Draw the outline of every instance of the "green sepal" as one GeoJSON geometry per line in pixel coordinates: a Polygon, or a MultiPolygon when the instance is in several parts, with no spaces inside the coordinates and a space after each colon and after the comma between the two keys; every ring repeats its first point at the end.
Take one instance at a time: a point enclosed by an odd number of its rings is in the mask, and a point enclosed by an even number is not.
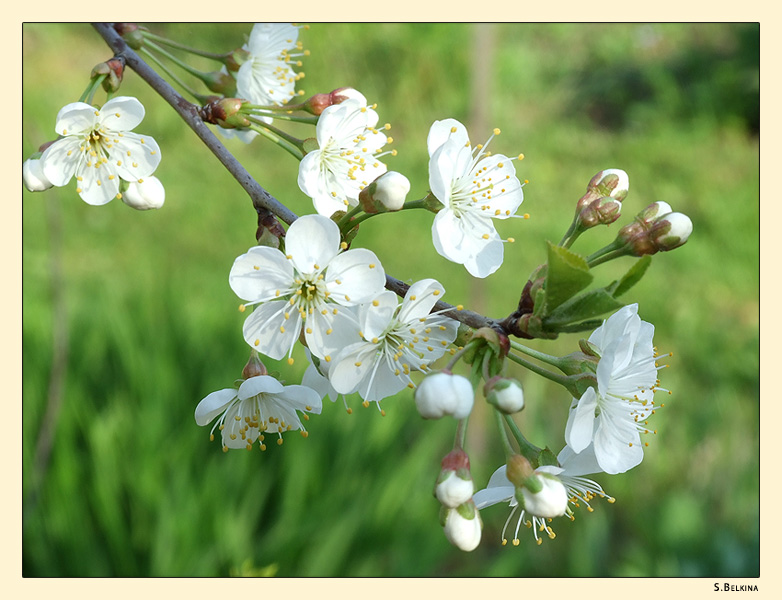
{"type": "Polygon", "coordinates": [[[460,505],[455,509],[460,516],[467,520],[471,520],[475,518],[476,514],[476,509],[475,505],[471,500],[460,505]]]}
{"type": "Polygon", "coordinates": [[[554,466],[558,467],[560,466],[554,453],[547,447],[539,453],[537,458],[538,466],[554,466]]]}
{"type": "Polygon", "coordinates": [[[546,330],[560,331],[562,326],[586,320],[609,312],[613,312],[622,307],[623,303],[617,300],[604,288],[600,288],[579,295],[569,300],[547,315],[543,321],[546,330]]]}
{"type": "Polygon", "coordinates": [[[545,284],[547,309],[549,313],[570,299],[577,293],[589,286],[593,279],[592,275],[589,271],[588,263],[584,257],[567,249],[548,242],[548,266],[545,284]]]}
{"type": "Polygon", "coordinates": [[[618,280],[606,287],[606,290],[615,298],[625,293],[641,279],[650,265],[652,259],[651,255],[645,255],[633,264],[629,270],[618,280]]]}

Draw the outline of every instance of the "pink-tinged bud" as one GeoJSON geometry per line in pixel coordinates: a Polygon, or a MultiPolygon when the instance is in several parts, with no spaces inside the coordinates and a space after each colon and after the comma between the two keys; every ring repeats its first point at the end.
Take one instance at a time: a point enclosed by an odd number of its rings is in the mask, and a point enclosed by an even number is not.
{"type": "Polygon", "coordinates": [[[252,377],[266,375],[268,374],[267,369],[260,359],[258,352],[252,351],[251,355],[243,369],[242,374],[242,378],[246,380],[252,377]]]}
{"type": "Polygon", "coordinates": [[[104,90],[108,92],[116,92],[119,88],[123,78],[125,65],[125,60],[121,57],[116,57],[99,64],[94,67],[91,74],[92,79],[101,75],[105,76],[101,84],[104,90]]]}
{"type": "Polygon", "coordinates": [[[474,400],[474,393],[471,382],[465,377],[453,374],[447,371],[443,371],[426,376],[416,389],[414,395],[417,408],[422,417],[426,419],[438,419],[447,415],[460,419],[466,418],[471,412],[474,400]]]}
{"type": "Polygon", "coordinates": [[[115,31],[117,32],[132,49],[137,50],[142,49],[144,38],[141,28],[136,23],[115,23],[114,26],[115,31]]]}
{"type": "Polygon", "coordinates": [[[141,180],[133,182],[129,182],[127,189],[123,191],[121,196],[124,203],[133,208],[139,210],[144,210],[157,209],[162,207],[165,201],[165,190],[163,185],[157,177],[153,176],[147,176],[141,180]]]}
{"type": "Polygon", "coordinates": [[[466,552],[472,551],[479,545],[482,532],[482,522],[479,513],[472,499],[456,508],[443,509],[445,514],[441,517],[446,538],[456,547],[466,552]]]}
{"type": "Polygon", "coordinates": [[[199,109],[199,114],[203,121],[208,123],[215,124],[227,129],[240,128],[245,128],[249,127],[251,123],[241,111],[242,107],[247,101],[236,98],[219,98],[208,103],[199,109]]]}
{"type": "Polygon", "coordinates": [[[655,253],[659,251],[668,251],[683,245],[689,237],[692,231],[692,221],[684,214],[671,212],[668,204],[664,202],[656,202],[649,206],[639,213],[633,222],[619,230],[618,238],[626,245],[632,255],[639,256],[655,253]]]}
{"type": "Polygon", "coordinates": [[[403,174],[393,171],[389,171],[380,176],[360,191],[359,198],[362,208],[367,214],[373,214],[381,212],[391,212],[401,210],[410,189],[410,182],[403,174]]]}
{"type": "Polygon", "coordinates": [[[651,204],[641,211],[635,218],[648,225],[652,223],[659,218],[672,212],[672,209],[668,203],[662,201],[658,201],[651,204]]]}
{"type": "Polygon", "coordinates": [[[606,225],[613,223],[620,217],[622,205],[620,201],[614,199],[609,197],[600,197],[587,204],[580,212],[578,216],[579,225],[581,229],[588,229],[601,224],[606,225]]]}
{"type": "Polygon", "coordinates": [[[44,191],[54,186],[44,174],[41,166],[40,155],[36,157],[31,157],[23,163],[23,184],[29,191],[34,192],[44,191]]]}
{"type": "Polygon", "coordinates": [[[334,104],[339,104],[347,100],[353,99],[357,100],[366,106],[367,102],[366,97],[355,89],[348,87],[343,87],[335,90],[330,93],[331,103],[334,104]]]}
{"type": "Polygon", "coordinates": [[[331,96],[332,95],[324,93],[320,93],[314,95],[305,101],[302,105],[302,109],[314,115],[318,116],[327,108],[332,105],[331,96]]]}
{"type": "Polygon", "coordinates": [[[533,475],[533,469],[529,461],[523,456],[515,454],[508,458],[506,465],[506,475],[509,481],[517,488],[522,487],[527,479],[533,475]]]}
{"type": "Polygon", "coordinates": [[[658,219],[652,226],[650,232],[650,237],[657,248],[661,251],[669,251],[683,245],[688,239],[693,229],[693,225],[691,219],[687,216],[681,213],[675,212],[671,212],[658,219]]]}
{"type": "Polygon", "coordinates": [[[484,394],[487,401],[505,414],[513,414],[522,410],[525,406],[523,391],[520,383],[514,379],[497,376],[488,381],[484,388],[484,394]]]}
{"type": "Polygon", "coordinates": [[[466,453],[460,449],[455,449],[443,458],[441,465],[441,471],[436,482],[434,494],[443,506],[454,508],[469,501],[472,497],[474,492],[474,485],[470,470],[469,459],[466,453]]]}
{"type": "Polygon", "coordinates": [[[625,199],[629,190],[629,178],[626,172],[620,169],[606,169],[596,174],[590,181],[587,187],[587,191],[595,191],[601,196],[606,196],[614,199],[620,202],[625,199]]]}

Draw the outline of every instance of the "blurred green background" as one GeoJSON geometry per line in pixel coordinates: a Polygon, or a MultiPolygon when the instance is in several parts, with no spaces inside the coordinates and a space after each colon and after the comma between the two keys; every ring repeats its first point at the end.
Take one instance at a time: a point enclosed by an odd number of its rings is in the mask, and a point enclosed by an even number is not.
{"type": "MultiPolygon", "coordinates": [[[[166,185],[167,203],[159,212],[137,213],[117,200],[104,207],[87,206],[71,186],[23,196],[23,465],[24,523],[23,574],[27,576],[638,576],[758,577],[759,571],[759,26],[755,24],[315,24],[299,36],[311,53],[304,61],[306,96],[344,86],[358,87],[390,124],[397,154],[386,163],[411,178],[413,199],[427,192],[426,134],[433,120],[454,117],[466,123],[475,144],[500,127],[493,151],[527,156],[516,168],[529,181],[522,209],[531,219],[500,222],[500,233],[515,237],[500,271],[480,282],[433,252],[428,213],[393,214],[364,223],[357,244],[374,248],[388,272],[407,282],[434,275],[446,286],[446,300],[497,318],[509,314],[530,271],[545,259],[545,240],[559,241],[588,180],[602,168],[624,168],[632,181],[621,225],[652,201],[663,200],[692,218],[695,232],[685,247],[655,257],[646,278],[626,296],[655,327],[659,351],[675,353],[659,377],[672,394],[654,417],[655,435],[640,466],[623,475],[595,477],[616,500],[553,523],[557,538],[536,546],[530,532],[522,532],[520,547],[500,546],[500,532],[509,511],[502,505],[483,510],[484,541],[469,555],[452,548],[442,534],[432,487],[455,430],[452,422],[423,422],[407,392],[382,403],[386,416],[350,397],[351,415],[337,402],[309,421],[309,438],[290,435],[264,452],[222,451],[193,420],[194,407],[205,394],[232,385],[247,358],[238,303],[226,280],[233,259],[254,243],[255,213],[247,196],[170,108],[129,70],[120,92],[142,100],[148,112],[138,131],[156,137],[164,158],[156,174],[166,185]]],[[[111,56],[101,38],[86,24],[26,24],[24,28],[24,159],[52,137],[57,110],[80,97],[93,66],[111,56]]],[[[528,407],[516,420],[531,442],[560,449],[569,399],[565,391],[512,365],[509,372],[523,380],[528,407]]],[[[296,184],[297,164],[290,156],[259,139],[247,147],[232,139],[227,145],[264,187],[300,215],[314,211],[296,184]]],[[[153,31],[218,53],[239,47],[250,24],[151,25],[153,31]]],[[[482,400],[471,421],[468,444],[476,486],[482,487],[504,458],[482,400]]],[[[584,235],[572,249],[588,254],[614,238],[617,225],[584,235]]],[[[574,351],[579,335],[529,345],[558,355],[574,351]]],[[[596,268],[597,283],[608,283],[632,263],[628,258],[596,268]]],[[[306,361],[300,353],[293,367],[273,364],[289,382],[298,383],[306,361]]]]}

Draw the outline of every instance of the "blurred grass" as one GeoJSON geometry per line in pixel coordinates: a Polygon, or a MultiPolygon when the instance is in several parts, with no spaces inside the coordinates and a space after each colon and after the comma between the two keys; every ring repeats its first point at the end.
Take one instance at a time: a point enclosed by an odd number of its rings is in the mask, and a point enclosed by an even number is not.
{"type": "MultiPolygon", "coordinates": [[[[498,544],[507,512],[502,506],[483,510],[484,540],[475,553],[460,554],[443,537],[431,488],[454,432],[451,423],[422,423],[408,393],[384,402],[385,418],[351,398],[352,416],[334,404],[308,423],[309,438],[290,436],[265,452],[223,452],[192,419],[196,403],[209,392],[232,385],[247,357],[236,298],[226,283],[230,264],[254,241],[255,215],[248,198],[167,106],[129,71],[120,93],[140,97],[148,113],[139,130],[158,139],[164,158],[156,173],[167,186],[167,205],[153,214],[133,212],[118,201],[97,209],[82,203],[71,186],[23,196],[24,576],[225,576],[233,574],[292,576],[757,576],[759,572],[759,172],[755,127],[758,27],[739,24],[503,24],[482,27],[494,38],[493,84],[481,98],[502,135],[492,143],[495,152],[526,154],[517,170],[529,180],[522,209],[532,219],[500,223],[501,235],[516,237],[499,272],[481,283],[433,252],[426,214],[397,214],[366,222],[358,241],[376,250],[388,272],[406,281],[434,275],[447,287],[446,299],[496,317],[509,313],[528,274],[544,257],[545,239],[559,240],[588,179],[601,168],[624,168],[632,178],[625,219],[652,201],[664,200],[693,219],[694,235],[684,248],[655,258],[647,276],[626,298],[640,303],[641,316],[656,325],[655,341],[662,352],[675,352],[660,379],[673,394],[654,418],[657,431],[641,466],[622,476],[597,478],[617,503],[597,502],[591,515],[581,510],[575,522],[554,523],[557,539],[535,547],[530,534],[518,548],[498,544]],[[64,394],[48,469],[40,473],[32,462],[47,402],[55,320],[64,319],[70,336],[64,394]],[[728,62],[716,78],[692,74],[728,62]],[[729,93],[736,81],[747,82],[748,94],[729,93]],[[63,282],[53,289],[57,267],[63,282]]],[[[387,162],[413,181],[412,198],[427,191],[426,133],[433,120],[454,117],[470,124],[469,74],[474,24],[320,24],[300,34],[311,55],[304,60],[306,95],[351,85],[362,91],[391,125],[399,155],[387,162]]],[[[98,35],[85,25],[24,25],[24,159],[51,136],[57,110],[80,97],[92,66],[110,56],[98,35]]],[[[299,214],[313,212],[307,198],[297,189],[295,160],[257,141],[249,146],[227,143],[262,185],[299,214]]],[[[561,389],[515,370],[524,383],[528,406],[517,420],[534,443],[561,447],[568,398],[561,389]]],[[[155,31],[220,52],[241,45],[250,25],[151,25],[155,31]]],[[[471,424],[469,451],[477,486],[482,487],[503,457],[479,403],[471,424]]],[[[612,239],[616,228],[604,228],[580,239],[573,250],[589,253],[612,239]]],[[[561,355],[574,350],[578,336],[533,345],[561,355]]],[[[620,260],[597,270],[607,283],[630,264],[620,260]]],[[[302,354],[293,367],[277,366],[289,381],[298,382],[305,362],[302,354]]],[[[475,143],[490,134],[470,128],[475,143]]]]}

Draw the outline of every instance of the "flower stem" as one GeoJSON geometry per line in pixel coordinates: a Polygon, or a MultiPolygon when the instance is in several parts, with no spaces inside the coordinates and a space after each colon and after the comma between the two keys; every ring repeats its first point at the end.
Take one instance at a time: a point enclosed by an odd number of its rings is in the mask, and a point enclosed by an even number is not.
{"type": "Polygon", "coordinates": [[[465,418],[458,420],[457,425],[457,429],[454,444],[454,448],[464,450],[464,446],[466,442],[467,425],[469,416],[465,418]]]}
{"type": "Polygon", "coordinates": [[[154,40],[170,47],[176,48],[195,55],[219,61],[224,63],[225,55],[221,54],[213,53],[190,47],[175,41],[168,39],[145,30],[142,30],[142,33],[145,38],[149,40],[154,40]]]}
{"type": "Polygon", "coordinates": [[[452,357],[443,369],[445,371],[452,371],[453,367],[464,354],[473,346],[481,342],[481,340],[477,339],[473,339],[468,342],[462,349],[457,351],[452,357]]]}
{"type": "Polygon", "coordinates": [[[201,80],[203,80],[204,74],[190,65],[183,61],[160,46],[150,41],[148,45],[180,67],[187,72],[201,80]]]}
{"type": "MultiPolygon", "coordinates": [[[[297,122],[316,125],[319,118],[313,117],[298,116],[286,114],[280,114],[265,107],[261,108],[245,105],[242,108],[243,113],[248,107],[251,111],[250,115],[269,117],[278,120],[297,122]]],[[[286,111],[291,110],[287,108],[281,107],[280,108],[286,111]]]]}
{"type": "Polygon", "coordinates": [[[525,346],[514,340],[510,340],[510,344],[513,349],[529,356],[556,367],[560,368],[564,361],[559,357],[553,356],[533,349],[525,346]]]}
{"type": "MultiPolygon", "coordinates": [[[[542,449],[537,447],[529,442],[523,435],[513,419],[510,415],[502,415],[510,430],[519,445],[520,453],[532,463],[537,468],[538,456],[542,449]]],[[[499,414],[499,411],[495,411],[499,414]]]]}
{"type": "Polygon", "coordinates": [[[588,256],[586,260],[590,268],[592,267],[625,255],[627,252],[624,242],[618,239],[616,239],[610,244],[588,256]]]}
{"type": "Polygon", "coordinates": [[[203,103],[206,101],[206,96],[199,94],[193,90],[186,84],[165,65],[152,53],[147,48],[142,48],[140,51],[146,55],[151,60],[155,63],[174,81],[187,93],[194,97],[198,102],[203,103]]]}
{"type": "Polygon", "coordinates": [[[92,105],[93,98],[95,93],[102,82],[105,79],[106,75],[100,75],[93,78],[88,86],[80,98],[80,102],[85,102],[92,105]]]}
{"type": "Polygon", "coordinates": [[[506,459],[515,454],[515,451],[510,443],[503,419],[503,415],[495,408],[494,413],[498,428],[500,432],[500,439],[505,453],[506,459]]]}
{"type": "Polygon", "coordinates": [[[298,160],[301,160],[303,156],[302,150],[296,144],[291,142],[286,139],[284,134],[278,130],[267,125],[250,118],[253,124],[249,128],[272,141],[288,152],[298,160]]]}
{"type": "Polygon", "coordinates": [[[569,389],[570,387],[571,381],[568,377],[554,373],[531,362],[519,356],[512,353],[508,353],[507,358],[536,373],[554,382],[562,385],[569,389]]]}

